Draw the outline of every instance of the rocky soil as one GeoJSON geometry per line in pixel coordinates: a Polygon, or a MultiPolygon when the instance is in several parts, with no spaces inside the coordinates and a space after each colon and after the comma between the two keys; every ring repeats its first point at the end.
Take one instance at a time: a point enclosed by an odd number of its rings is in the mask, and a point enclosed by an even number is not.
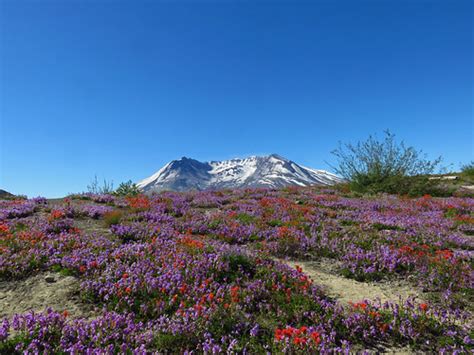
{"type": "Polygon", "coordinates": [[[84,317],[87,318],[93,317],[94,311],[92,306],[82,302],[79,295],[80,283],[77,278],[70,276],[64,276],[58,273],[41,273],[23,280],[17,281],[0,281],[0,318],[30,311],[40,312],[49,307],[56,311],[62,312],[67,311],[70,316],[74,318],[84,317]]]}

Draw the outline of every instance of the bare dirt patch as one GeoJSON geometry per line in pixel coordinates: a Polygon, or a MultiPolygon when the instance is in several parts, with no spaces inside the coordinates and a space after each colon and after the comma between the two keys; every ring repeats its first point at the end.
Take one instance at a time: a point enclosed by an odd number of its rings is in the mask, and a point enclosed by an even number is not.
{"type": "Polygon", "coordinates": [[[5,281],[0,281],[0,318],[9,317],[17,313],[24,313],[32,310],[39,313],[49,307],[56,311],[60,312],[67,310],[70,316],[74,318],[89,318],[94,316],[94,312],[93,307],[82,302],[79,295],[80,285],[80,281],[76,278],[72,276],[64,276],[57,273],[42,273],[23,280],[5,281]]]}
{"type": "Polygon", "coordinates": [[[106,236],[110,237],[113,235],[110,230],[110,229],[105,226],[103,220],[100,220],[88,218],[83,218],[85,219],[75,219],[74,222],[74,226],[78,228],[85,233],[89,234],[93,234],[106,236]]]}
{"type": "Polygon", "coordinates": [[[382,302],[390,301],[395,302],[399,302],[410,297],[416,297],[418,301],[423,302],[422,298],[417,290],[407,284],[395,281],[391,282],[385,281],[375,283],[359,282],[355,280],[346,278],[330,271],[334,269],[334,261],[328,259],[324,259],[317,261],[304,261],[282,260],[278,260],[292,267],[300,266],[305,274],[309,276],[315,284],[322,286],[326,291],[329,296],[338,299],[341,303],[357,302],[365,299],[370,300],[374,300],[378,299],[382,302]]]}

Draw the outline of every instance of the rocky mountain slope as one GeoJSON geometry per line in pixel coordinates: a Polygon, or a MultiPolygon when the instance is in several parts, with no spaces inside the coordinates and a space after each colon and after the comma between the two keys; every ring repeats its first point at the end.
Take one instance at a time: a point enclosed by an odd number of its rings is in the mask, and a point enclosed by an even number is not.
{"type": "Polygon", "coordinates": [[[326,171],[313,169],[301,166],[292,161],[275,154],[267,156],[253,156],[242,159],[234,159],[222,161],[201,162],[193,159],[184,157],[178,160],[171,161],[153,175],[141,181],[137,185],[145,192],[169,190],[178,191],[249,187],[266,187],[275,188],[294,185],[298,186],[321,185],[332,185],[341,181],[339,177],[326,171]]]}

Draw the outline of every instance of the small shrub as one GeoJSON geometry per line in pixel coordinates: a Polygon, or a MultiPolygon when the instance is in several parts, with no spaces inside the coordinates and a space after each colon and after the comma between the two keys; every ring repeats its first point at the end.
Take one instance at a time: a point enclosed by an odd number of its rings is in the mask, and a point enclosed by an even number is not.
{"type": "Polygon", "coordinates": [[[224,263],[228,263],[228,268],[224,270],[219,274],[218,278],[222,280],[226,279],[230,281],[233,281],[245,275],[251,278],[255,275],[256,271],[256,266],[255,262],[251,258],[244,254],[236,253],[231,253],[226,255],[222,258],[224,263]]]}
{"type": "Polygon", "coordinates": [[[376,223],[372,224],[372,226],[375,230],[379,231],[384,230],[402,230],[404,229],[400,227],[395,225],[389,225],[381,223],[376,223]]]}
{"type": "Polygon", "coordinates": [[[113,181],[109,182],[108,181],[104,179],[103,184],[101,187],[98,181],[97,175],[96,174],[94,178],[91,182],[87,187],[88,192],[92,194],[110,194],[114,192],[113,185],[113,181]]]}
{"type": "Polygon", "coordinates": [[[123,213],[120,211],[110,211],[112,212],[105,213],[104,216],[104,222],[106,226],[106,227],[110,227],[110,226],[119,224],[123,216],[123,213]]]}
{"type": "Polygon", "coordinates": [[[463,176],[470,178],[474,178],[474,161],[469,162],[471,163],[466,164],[461,167],[461,172],[463,176]]]}
{"type": "Polygon", "coordinates": [[[114,194],[118,196],[135,196],[139,194],[140,194],[140,190],[137,185],[130,180],[126,182],[122,182],[119,186],[115,191],[114,194]]]}
{"type": "Polygon", "coordinates": [[[255,223],[255,222],[257,218],[254,216],[244,213],[239,213],[235,218],[243,224],[247,225],[255,223]]]}
{"type": "Polygon", "coordinates": [[[296,237],[292,235],[287,235],[280,237],[277,241],[276,245],[276,249],[275,251],[277,255],[282,256],[297,256],[300,252],[301,248],[301,244],[300,240],[296,237]]]}

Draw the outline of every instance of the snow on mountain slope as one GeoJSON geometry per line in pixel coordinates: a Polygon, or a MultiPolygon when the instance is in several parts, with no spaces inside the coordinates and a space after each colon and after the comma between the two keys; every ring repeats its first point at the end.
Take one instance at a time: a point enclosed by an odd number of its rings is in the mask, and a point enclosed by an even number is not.
{"type": "Polygon", "coordinates": [[[252,156],[247,158],[222,161],[200,162],[196,160],[184,157],[179,160],[175,160],[167,164],[153,175],[141,181],[137,184],[142,191],[149,192],[167,190],[181,191],[229,188],[254,187],[266,187],[275,188],[293,185],[301,186],[318,185],[330,185],[342,181],[340,177],[323,170],[317,170],[301,166],[276,154],[266,156],[252,156]]]}

